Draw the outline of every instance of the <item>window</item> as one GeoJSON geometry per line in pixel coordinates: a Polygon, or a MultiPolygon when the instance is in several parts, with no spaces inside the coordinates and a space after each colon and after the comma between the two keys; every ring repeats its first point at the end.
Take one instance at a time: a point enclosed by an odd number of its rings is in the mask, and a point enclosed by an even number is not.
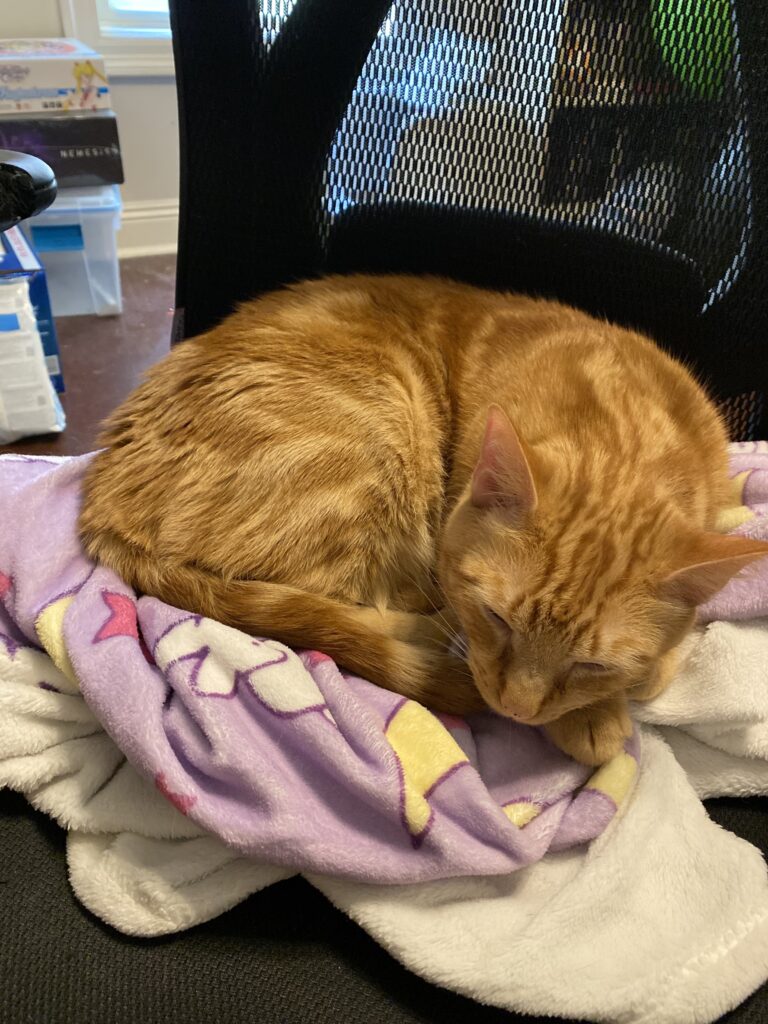
{"type": "MultiPolygon", "coordinates": [[[[174,75],[169,10],[169,0],[58,0],[65,35],[77,38],[94,48],[105,57],[108,74],[124,76],[174,75]]],[[[298,0],[261,0],[257,5],[264,43],[267,47],[273,43],[298,0]]],[[[202,3],[220,3],[224,9],[229,0],[197,0],[202,3]]],[[[0,4],[9,0],[0,0],[0,4]]]]}
{"type": "Polygon", "coordinates": [[[109,37],[139,36],[144,37],[170,37],[168,0],[97,0],[97,13],[102,34],[109,37]]]}
{"type": "Polygon", "coordinates": [[[81,40],[104,56],[108,74],[123,76],[163,76],[174,75],[168,5],[168,0],[58,0],[64,28],[64,34],[81,40]]]}

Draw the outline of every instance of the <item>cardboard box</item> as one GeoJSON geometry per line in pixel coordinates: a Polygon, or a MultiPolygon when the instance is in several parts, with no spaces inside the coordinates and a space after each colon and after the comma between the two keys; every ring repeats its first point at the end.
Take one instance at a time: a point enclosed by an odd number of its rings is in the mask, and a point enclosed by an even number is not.
{"type": "Polygon", "coordinates": [[[110,108],[111,103],[109,88],[103,60],[98,53],[74,39],[0,39],[0,113],[40,113],[90,111],[110,108]]]}
{"type": "Polygon", "coordinates": [[[116,119],[112,111],[100,111],[89,114],[29,117],[13,115],[0,118],[0,147],[38,156],[53,169],[60,187],[86,187],[122,183],[124,178],[116,119]]]}

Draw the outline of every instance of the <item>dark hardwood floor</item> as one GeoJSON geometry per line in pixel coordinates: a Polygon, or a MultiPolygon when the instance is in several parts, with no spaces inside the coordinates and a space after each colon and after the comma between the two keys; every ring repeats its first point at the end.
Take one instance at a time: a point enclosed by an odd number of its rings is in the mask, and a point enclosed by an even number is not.
{"type": "Polygon", "coordinates": [[[66,390],[61,400],[67,416],[67,427],[62,434],[24,439],[7,446],[0,446],[0,454],[11,452],[63,455],[81,454],[94,448],[99,424],[134,388],[147,368],[162,358],[169,350],[173,306],[175,271],[175,255],[134,258],[121,263],[124,309],[120,316],[110,317],[83,316],[59,318],[56,323],[66,390]]]}

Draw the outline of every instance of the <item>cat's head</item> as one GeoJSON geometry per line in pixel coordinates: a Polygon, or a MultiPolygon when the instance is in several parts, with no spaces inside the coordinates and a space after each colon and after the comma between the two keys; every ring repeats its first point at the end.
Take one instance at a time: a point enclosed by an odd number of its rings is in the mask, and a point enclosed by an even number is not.
{"type": "Polygon", "coordinates": [[[465,632],[470,667],[481,695],[492,709],[529,724],[545,724],[571,711],[648,682],[661,655],[678,643],[693,624],[696,606],[712,597],[730,578],[755,559],[768,554],[768,543],[694,530],[662,505],[633,509],[614,504],[602,509],[587,485],[579,496],[572,480],[568,501],[563,501],[563,480],[557,480],[557,468],[523,445],[504,413],[494,406],[490,412],[471,485],[449,518],[440,559],[441,585],[465,632]]]}

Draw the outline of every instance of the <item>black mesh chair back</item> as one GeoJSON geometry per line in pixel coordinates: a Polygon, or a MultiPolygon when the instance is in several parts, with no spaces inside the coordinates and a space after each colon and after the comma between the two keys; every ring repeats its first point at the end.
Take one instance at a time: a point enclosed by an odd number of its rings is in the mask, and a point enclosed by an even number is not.
{"type": "Polygon", "coordinates": [[[643,330],[695,367],[724,404],[733,437],[766,436],[768,289],[764,282],[768,217],[768,19],[761,0],[374,0],[234,0],[219,5],[177,0],[171,4],[181,116],[182,183],[176,339],[210,328],[243,299],[294,280],[329,272],[388,271],[444,274],[483,285],[554,297],[643,330]]]}

